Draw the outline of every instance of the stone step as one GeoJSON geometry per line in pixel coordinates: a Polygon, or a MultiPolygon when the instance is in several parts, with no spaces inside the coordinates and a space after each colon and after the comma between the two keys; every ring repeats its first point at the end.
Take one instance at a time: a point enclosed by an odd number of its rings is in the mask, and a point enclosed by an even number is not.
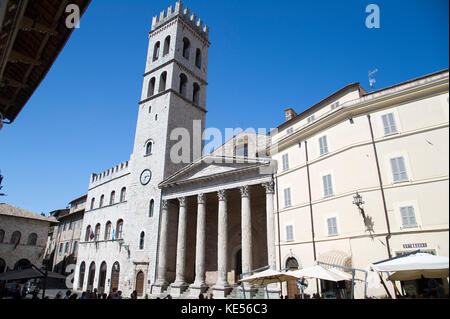
{"type": "MultiPolygon", "coordinates": [[[[227,295],[226,299],[267,299],[266,291],[264,287],[255,287],[251,292],[246,290],[245,297],[243,291],[239,288],[241,287],[233,284],[231,292],[227,295]]],[[[181,295],[175,295],[170,285],[160,298],[164,298],[166,296],[170,294],[174,299],[198,299],[198,296],[193,296],[189,288],[184,291],[181,295]]],[[[202,295],[209,297],[210,294],[214,294],[212,287],[208,287],[206,291],[202,295]]]]}

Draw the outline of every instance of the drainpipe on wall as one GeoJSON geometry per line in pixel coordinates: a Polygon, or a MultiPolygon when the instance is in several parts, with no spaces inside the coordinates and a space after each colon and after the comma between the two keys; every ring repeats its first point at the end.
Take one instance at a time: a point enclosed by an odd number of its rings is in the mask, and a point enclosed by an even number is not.
{"type": "MultiPolygon", "coordinates": [[[[277,215],[277,219],[278,237],[278,253],[280,269],[282,269],[284,268],[281,263],[281,247],[280,230],[280,226],[279,207],[279,201],[278,182],[278,177],[276,174],[275,179],[276,187],[276,191],[277,215]]],[[[280,289],[282,295],[282,284],[280,283],[281,288],[280,289]]]]}
{"type": "Polygon", "coordinates": [[[391,237],[390,225],[389,220],[387,209],[386,201],[384,191],[379,162],[377,152],[373,131],[370,114],[367,114],[371,136],[372,144],[374,151],[375,158],[377,169],[379,181],[380,189],[382,197],[383,204],[388,234],[386,237],[386,245],[389,259],[390,258],[392,258],[391,253],[390,247],[389,240],[391,237]]]}
{"type": "MultiPolygon", "coordinates": [[[[313,253],[314,261],[317,261],[315,242],[314,222],[313,215],[312,199],[311,188],[310,178],[309,163],[308,150],[307,146],[307,142],[306,140],[304,141],[305,145],[306,166],[307,172],[308,189],[309,199],[310,215],[311,225],[312,241],[313,247],[313,253]]],[[[317,278],[316,281],[317,293],[319,294],[320,289],[319,288],[319,283],[317,278]]]]}

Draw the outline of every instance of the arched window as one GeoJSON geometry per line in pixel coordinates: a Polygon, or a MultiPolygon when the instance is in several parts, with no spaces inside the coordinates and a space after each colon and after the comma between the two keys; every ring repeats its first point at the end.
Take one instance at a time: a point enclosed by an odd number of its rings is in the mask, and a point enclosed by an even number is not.
{"type": "Polygon", "coordinates": [[[142,250],[144,249],[145,233],[142,231],[140,235],[139,249],[142,250]]]}
{"type": "Polygon", "coordinates": [[[95,274],[95,262],[91,262],[89,269],[88,277],[87,290],[92,291],[93,291],[93,286],[95,274]]]}
{"type": "Polygon", "coordinates": [[[15,265],[14,270],[22,270],[28,268],[30,268],[31,264],[31,262],[27,259],[20,259],[15,265]]]}
{"type": "Polygon", "coordinates": [[[91,235],[91,226],[89,226],[91,225],[87,226],[85,236],[85,240],[87,243],[90,239],[91,235]]]}
{"type": "Polygon", "coordinates": [[[100,208],[103,207],[104,201],[104,195],[102,194],[100,198],[99,208],[100,206],[100,208]]]}
{"type": "Polygon", "coordinates": [[[161,74],[160,78],[159,87],[159,92],[162,92],[166,90],[166,84],[167,76],[167,72],[165,71],[161,74]]]}
{"type": "Polygon", "coordinates": [[[121,191],[120,200],[122,202],[126,200],[126,189],[124,186],[121,191]]]}
{"type": "Polygon", "coordinates": [[[91,201],[90,209],[92,210],[93,208],[94,210],[95,198],[92,198],[91,201]]]}
{"type": "Polygon", "coordinates": [[[112,191],[110,197],[110,203],[108,204],[113,205],[115,201],[115,191],[112,191]]]}
{"type": "Polygon", "coordinates": [[[148,92],[147,97],[150,97],[154,95],[155,85],[155,79],[156,81],[155,77],[154,77],[150,79],[148,86],[148,92]]]}
{"type": "Polygon", "coordinates": [[[146,155],[151,155],[152,153],[153,142],[151,141],[149,141],[146,146],[146,155]]]}
{"type": "Polygon", "coordinates": [[[94,240],[97,241],[99,240],[100,228],[101,227],[99,223],[98,223],[95,228],[94,240]]]}
{"type": "Polygon", "coordinates": [[[196,52],[195,65],[199,68],[201,68],[202,58],[201,50],[198,48],[197,47],[196,52]]]}
{"type": "Polygon", "coordinates": [[[190,41],[186,38],[184,38],[183,41],[183,51],[182,53],[184,58],[189,59],[190,43],[190,41]]]}
{"type": "Polygon", "coordinates": [[[195,104],[199,104],[200,90],[200,86],[196,83],[194,83],[193,86],[193,99],[192,99],[195,104]]]}
{"type": "Polygon", "coordinates": [[[153,57],[153,61],[156,61],[159,57],[160,46],[160,42],[159,41],[155,44],[154,48],[153,57]]]}
{"type": "Polygon", "coordinates": [[[5,231],[2,229],[0,229],[0,243],[3,243],[5,235],[5,231]]]}
{"type": "Polygon", "coordinates": [[[67,253],[69,250],[69,242],[66,242],[65,246],[64,253],[67,253]]]}
{"type": "Polygon", "coordinates": [[[85,262],[83,261],[80,266],[79,271],[79,275],[78,290],[83,290],[84,279],[85,273],[85,262]]]}
{"type": "Polygon", "coordinates": [[[63,243],[60,243],[59,248],[59,252],[58,250],[60,256],[62,253],[63,247],[63,243]]]}
{"type": "Polygon", "coordinates": [[[110,240],[111,232],[111,223],[109,220],[106,224],[105,229],[105,235],[104,240],[110,240]]]}
{"type": "Polygon", "coordinates": [[[117,262],[116,261],[113,265],[111,272],[111,280],[110,291],[113,291],[114,289],[118,289],[120,273],[120,264],[117,262]]]}
{"type": "Polygon", "coordinates": [[[13,244],[18,245],[20,242],[21,237],[21,233],[18,231],[16,231],[12,234],[10,243],[13,244]]]}
{"type": "Polygon", "coordinates": [[[76,255],[77,253],[78,241],[74,241],[72,249],[72,255],[76,255]]]}
{"type": "Polygon", "coordinates": [[[103,262],[102,263],[100,269],[98,287],[98,292],[99,294],[103,294],[105,290],[105,286],[107,270],[107,265],[105,261],[103,262]]]}
{"type": "Polygon", "coordinates": [[[187,89],[187,78],[185,74],[180,74],[179,78],[180,80],[179,93],[185,97],[186,97],[187,89]]]}
{"type": "Polygon", "coordinates": [[[116,239],[121,239],[123,234],[123,221],[121,218],[119,221],[118,219],[116,230],[116,239]]]}
{"type": "Polygon", "coordinates": [[[37,242],[37,234],[35,233],[31,233],[28,238],[27,244],[33,246],[35,246],[37,242]]]}
{"type": "Polygon", "coordinates": [[[149,207],[149,216],[150,218],[153,217],[154,207],[154,201],[155,200],[151,199],[149,207]]]}
{"type": "Polygon", "coordinates": [[[170,46],[170,42],[171,38],[172,37],[168,36],[165,38],[164,45],[163,56],[167,55],[168,53],[169,55],[170,46]]]}

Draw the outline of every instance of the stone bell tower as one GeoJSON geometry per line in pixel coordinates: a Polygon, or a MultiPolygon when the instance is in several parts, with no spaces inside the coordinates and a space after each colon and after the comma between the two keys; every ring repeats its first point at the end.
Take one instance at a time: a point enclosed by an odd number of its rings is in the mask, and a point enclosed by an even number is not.
{"type": "Polygon", "coordinates": [[[209,46],[209,28],[187,8],[183,8],[183,3],[179,0],[174,7],[170,7],[153,18],[149,39],[149,44],[138,116],[133,153],[131,159],[129,204],[130,214],[134,215],[132,228],[145,230],[145,249],[139,256],[139,233],[135,234],[137,251],[135,264],[148,263],[147,278],[153,284],[156,273],[159,218],[161,203],[161,191],[158,186],[163,180],[201,156],[203,147],[201,137],[205,126],[208,52],[209,46]],[[182,137],[185,143],[180,147],[182,137]]]}

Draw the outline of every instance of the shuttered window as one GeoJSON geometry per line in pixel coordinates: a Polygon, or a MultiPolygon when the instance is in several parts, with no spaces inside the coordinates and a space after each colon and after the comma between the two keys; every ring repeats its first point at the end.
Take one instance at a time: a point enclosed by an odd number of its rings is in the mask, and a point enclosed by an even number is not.
{"type": "Polygon", "coordinates": [[[403,227],[413,227],[417,226],[417,222],[415,216],[414,207],[410,206],[406,206],[408,207],[401,207],[400,210],[401,214],[402,222],[403,227]]]}
{"type": "Polygon", "coordinates": [[[284,154],[282,157],[283,171],[286,170],[290,169],[289,168],[289,161],[288,154],[284,154]]]}
{"type": "Polygon", "coordinates": [[[328,235],[332,236],[333,235],[338,235],[337,225],[337,221],[335,217],[331,218],[329,218],[327,219],[328,229],[328,235]]]}
{"type": "Polygon", "coordinates": [[[322,177],[323,180],[324,194],[325,197],[334,195],[333,194],[332,179],[332,178],[330,174],[329,174],[322,177]]]}
{"type": "Polygon", "coordinates": [[[393,177],[393,181],[396,182],[407,181],[408,179],[408,175],[406,169],[405,163],[403,157],[396,157],[398,158],[393,158],[390,160],[392,169],[393,177]]]}
{"type": "Polygon", "coordinates": [[[389,113],[389,114],[382,115],[382,118],[384,129],[385,136],[386,135],[397,133],[397,129],[393,113],[389,113]]]}
{"type": "Polygon", "coordinates": [[[284,199],[285,207],[291,206],[291,190],[290,188],[286,188],[285,190],[284,188],[284,199]]]}
{"type": "Polygon", "coordinates": [[[286,228],[286,241],[292,241],[294,240],[293,227],[292,225],[287,225],[286,228]]]}
{"type": "Polygon", "coordinates": [[[327,154],[328,152],[327,136],[323,136],[319,138],[319,144],[320,154],[321,156],[327,154]]]}

